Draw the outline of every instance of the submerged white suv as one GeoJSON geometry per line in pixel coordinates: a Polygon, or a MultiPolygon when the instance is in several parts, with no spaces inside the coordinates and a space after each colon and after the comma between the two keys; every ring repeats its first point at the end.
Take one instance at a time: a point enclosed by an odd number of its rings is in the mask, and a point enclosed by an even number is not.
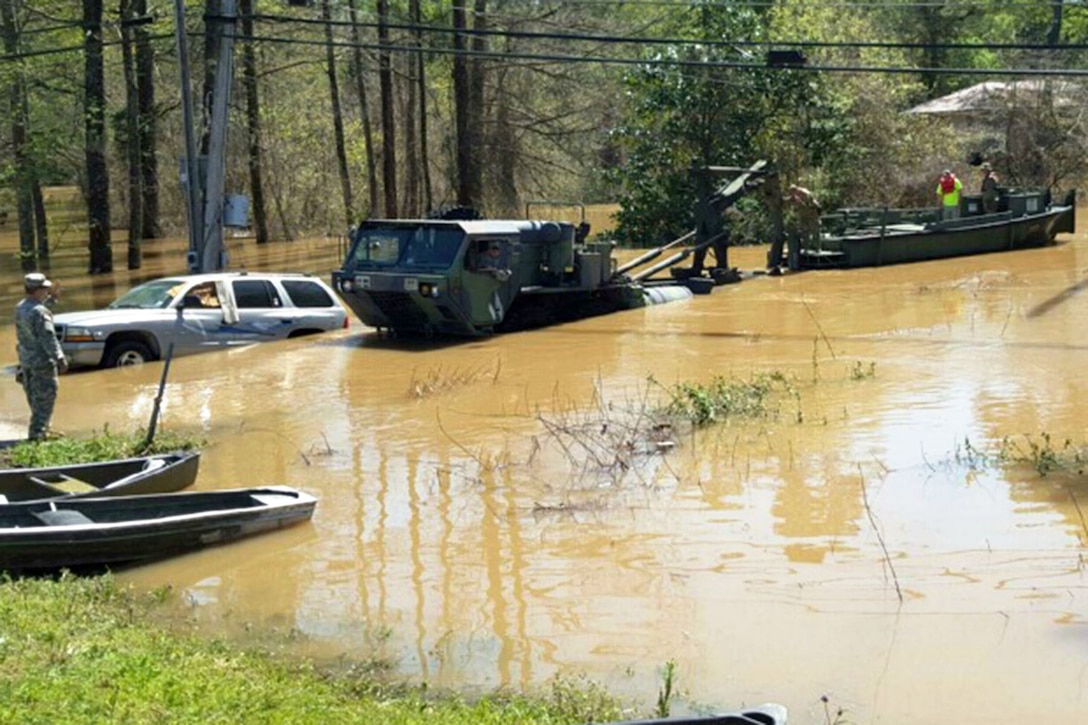
{"type": "Polygon", "coordinates": [[[157,279],[135,287],[102,310],[56,314],[54,319],[57,335],[71,367],[116,367],[139,364],[164,357],[172,343],[174,355],[183,355],[334,330],[349,327],[348,315],[331,289],[322,280],[303,274],[248,272],[225,272],[157,279]]]}

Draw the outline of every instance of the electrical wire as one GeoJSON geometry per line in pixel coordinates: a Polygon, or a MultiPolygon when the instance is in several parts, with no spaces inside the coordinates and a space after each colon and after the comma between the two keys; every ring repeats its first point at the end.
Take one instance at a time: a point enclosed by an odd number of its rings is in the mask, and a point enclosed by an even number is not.
{"type": "MultiPolygon", "coordinates": [[[[81,52],[85,49],[84,44],[52,48],[29,51],[22,51],[18,53],[0,55],[0,62],[55,55],[64,53],[81,52]]],[[[148,35],[148,40],[160,40],[168,38],[174,38],[173,34],[148,35]]],[[[123,41],[119,40],[113,41],[102,41],[102,47],[108,47],[121,45],[123,41]]]]}
{"type": "MultiPolygon", "coordinates": [[[[1088,69],[988,68],[949,67],[931,68],[883,66],[823,65],[787,65],[783,66],[735,61],[703,61],[676,59],[644,59],[509,52],[448,49],[373,43],[354,43],[346,41],[332,41],[333,47],[412,53],[424,53],[442,55],[455,55],[507,61],[516,60],[550,63],[590,63],[606,65],[628,65],[648,67],[673,67],[845,73],[916,74],[1039,77],[1088,77],[1088,69]]],[[[325,46],[329,44],[326,40],[304,40],[261,35],[246,36],[234,34],[236,40],[278,43],[290,45],[325,46]]]]}
{"type": "MultiPolygon", "coordinates": [[[[622,36],[530,31],[458,29],[452,27],[401,23],[384,23],[388,29],[449,35],[456,34],[477,37],[511,38],[591,42],[604,44],[673,45],[688,45],[706,47],[778,47],[783,46],[817,48],[873,48],[933,50],[937,49],[1062,51],[1088,49],[1088,44],[1065,44],[1056,46],[1036,43],[993,43],[975,42],[953,43],[917,43],[898,41],[820,41],[798,40],[714,40],[668,37],[661,38],[622,36]]],[[[301,18],[272,14],[252,14],[251,18],[257,21],[323,26],[377,28],[382,24],[375,22],[330,21],[315,18],[301,18]]],[[[214,16],[218,19],[229,20],[227,16],[214,16]]]]}

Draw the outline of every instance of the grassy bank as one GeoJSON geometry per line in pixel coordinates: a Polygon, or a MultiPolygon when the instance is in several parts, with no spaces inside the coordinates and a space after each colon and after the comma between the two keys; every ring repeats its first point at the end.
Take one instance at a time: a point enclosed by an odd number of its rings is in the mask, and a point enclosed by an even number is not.
{"type": "Polygon", "coordinates": [[[156,610],[170,593],[139,595],[106,578],[65,577],[58,580],[0,580],[0,723],[107,722],[146,723],[351,723],[361,725],[460,725],[567,724],[615,720],[620,714],[615,702],[597,688],[582,682],[555,681],[547,692],[534,697],[499,694],[468,701],[454,694],[441,696],[420,687],[393,685],[369,675],[324,673],[304,662],[286,661],[266,652],[241,650],[220,641],[166,631],[154,625],[156,610]]]}

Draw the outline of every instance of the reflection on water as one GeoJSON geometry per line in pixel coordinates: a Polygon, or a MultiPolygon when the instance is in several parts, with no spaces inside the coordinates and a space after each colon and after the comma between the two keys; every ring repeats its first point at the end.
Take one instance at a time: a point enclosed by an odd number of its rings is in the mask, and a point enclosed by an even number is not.
{"type": "MultiPolygon", "coordinates": [[[[537,686],[558,672],[583,672],[652,706],[663,662],[677,660],[681,687],[696,701],[729,709],[766,700],[784,703],[798,723],[823,723],[823,693],[858,722],[1084,721],[1084,547],[1088,485],[1083,475],[974,467],[971,452],[1048,433],[1056,446],[1085,439],[1084,236],[1052,248],[888,268],[760,277],[691,300],[532,332],[446,345],[391,341],[358,324],[348,331],[174,361],[161,425],[208,436],[198,488],[287,483],[319,496],[317,515],[308,526],[126,572],[122,578],[148,588],[172,583],[183,595],[181,607],[211,631],[245,637],[266,627],[299,632],[299,650],[321,658],[364,657],[380,648],[410,674],[434,684],[470,689],[537,686]],[[785,373],[796,393],[780,395],[769,417],[683,434],[667,457],[629,458],[619,441],[615,457],[590,456],[559,433],[595,419],[603,428],[627,423],[675,382],[785,373]]],[[[142,425],[150,415],[161,366],[65,376],[54,423],[71,432],[142,425]]],[[[57,260],[52,274],[65,285],[67,310],[100,305],[147,277],[184,272],[183,245],[174,240],[141,271],[92,281],[80,276],[81,259],[57,260]]],[[[231,258],[237,266],[329,273],[336,261],[335,240],[269,245],[235,242],[231,258]]],[[[4,427],[21,430],[27,417],[20,389],[0,384],[4,427]]],[[[733,264],[756,269],[764,250],[736,250],[733,264]]],[[[3,276],[6,304],[18,299],[18,271],[3,276]]],[[[10,323],[0,344],[14,350],[10,323]]]]}

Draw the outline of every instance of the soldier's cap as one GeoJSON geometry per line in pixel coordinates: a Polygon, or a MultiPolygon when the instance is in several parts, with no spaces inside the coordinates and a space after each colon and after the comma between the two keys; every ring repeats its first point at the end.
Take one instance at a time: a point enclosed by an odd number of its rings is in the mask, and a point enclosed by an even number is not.
{"type": "Polygon", "coordinates": [[[24,286],[27,292],[35,291],[42,288],[48,288],[52,287],[52,283],[43,273],[31,273],[24,276],[24,286]]]}

